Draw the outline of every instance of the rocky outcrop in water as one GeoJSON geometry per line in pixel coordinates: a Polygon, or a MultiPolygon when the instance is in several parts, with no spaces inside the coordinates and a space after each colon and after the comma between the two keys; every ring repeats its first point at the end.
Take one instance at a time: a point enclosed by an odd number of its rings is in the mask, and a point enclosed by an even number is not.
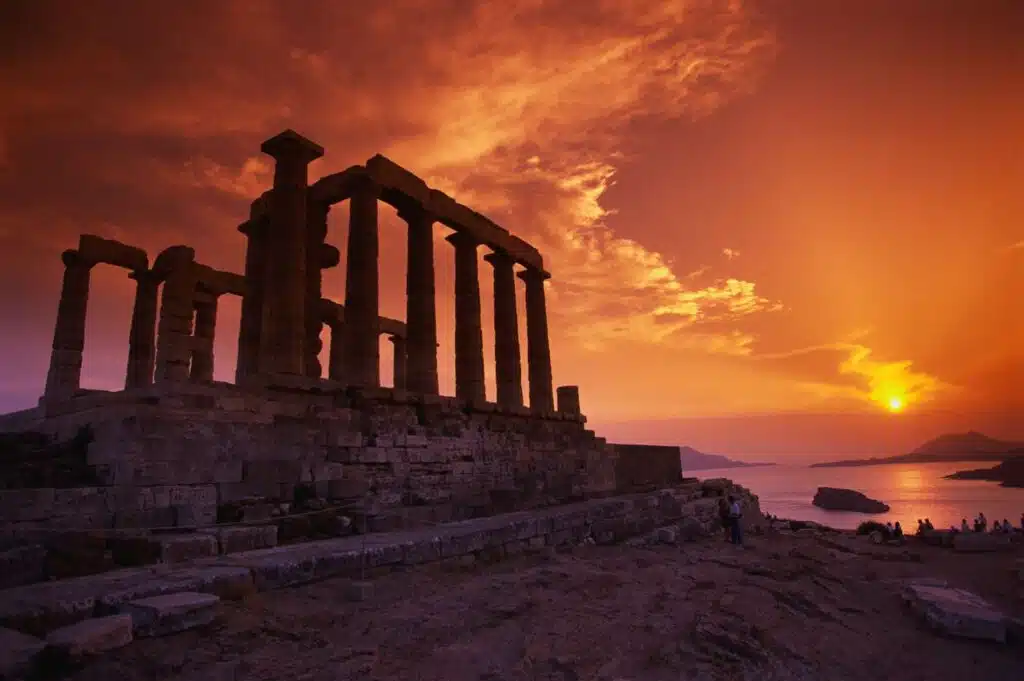
{"type": "Polygon", "coordinates": [[[948,479],[964,479],[1000,482],[1002,487],[1011,487],[1024,488],[1024,448],[1013,452],[1018,455],[990,468],[960,471],[944,477],[948,479]]]}
{"type": "Polygon", "coordinates": [[[826,510],[855,512],[872,514],[889,512],[890,508],[886,503],[872,499],[857,491],[847,489],[826,487],[819,487],[812,502],[816,506],[826,510]]]}

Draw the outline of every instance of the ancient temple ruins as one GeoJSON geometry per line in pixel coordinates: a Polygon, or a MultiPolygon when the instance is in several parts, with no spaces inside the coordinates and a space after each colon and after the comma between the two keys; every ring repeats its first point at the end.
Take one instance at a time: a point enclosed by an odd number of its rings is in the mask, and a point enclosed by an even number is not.
{"type": "MultiPolygon", "coordinates": [[[[140,248],[86,234],[63,258],[65,270],[45,391],[36,408],[0,416],[0,446],[11,448],[4,461],[20,461],[0,489],[0,523],[61,528],[198,528],[217,524],[243,501],[282,505],[311,497],[383,525],[396,516],[438,522],[607,494],[637,484],[653,484],[650,466],[630,448],[619,449],[585,428],[576,386],[553,387],[543,259],[537,249],[382,156],[309,183],[308,164],[325,153],[322,148],[289,129],[265,142],[261,149],[276,161],[273,186],[253,203],[247,220],[238,228],[247,243],[244,273],[223,272],[202,264],[190,246],[171,246],[151,260],[140,248]],[[124,391],[84,390],[80,384],[91,270],[100,264],[124,268],[136,286],[124,391]],[[391,204],[408,225],[405,322],[380,316],[378,204],[391,204]],[[436,294],[435,257],[455,257],[455,396],[439,395],[436,294]],[[219,299],[226,294],[242,298],[235,382],[214,381],[213,352],[219,299]],[[344,305],[322,297],[322,271],[340,264],[340,250],[328,242],[327,216],[332,205],[350,201],[344,305]],[[479,270],[480,251],[493,276],[496,402],[486,401],[479,270]],[[394,387],[380,386],[380,335],[394,343],[394,387]],[[525,282],[526,352],[520,347],[515,275],[525,282]],[[449,253],[436,253],[432,233],[436,222],[452,230],[449,253]],[[331,329],[328,367],[320,367],[323,327],[331,329]],[[524,353],[528,393],[522,394],[524,353]]],[[[678,479],[678,449],[643,454],[664,458],[670,478],[678,479]]]]}
{"type": "MultiPolygon", "coordinates": [[[[321,333],[325,325],[332,329],[327,379],[333,386],[380,387],[379,335],[386,334],[394,345],[394,387],[417,395],[438,396],[438,355],[432,227],[438,222],[455,231],[446,239],[454,249],[456,330],[455,337],[456,398],[485,405],[483,343],[478,275],[479,250],[483,247],[494,278],[496,406],[519,413],[524,406],[514,272],[525,282],[529,411],[535,415],[555,412],[544,283],[549,278],[537,249],[381,156],[308,184],[307,166],[324,153],[322,148],[289,129],[265,142],[261,149],[276,160],[273,187],[252,203],[249,219],[238,228],[247,241],[244,275],[214,270],[197,262],[193,248],[175,245],[158,254],[151,267],[146,253],[135,247],[89,235],[82,236],[77,249],[63,252],[65,271],[43,404],[64,400],[79,394],[91,268],[102,263],[126,269],[136,285],[125,388],[132,389],[159,383],[213,381],[213,352],[218,300],[224,294],[243,298],[235,383],[242,385],[296,384],[295,378],[321,379],[321,333]],[[407,302],[405,323],[379,316],[379,258],[378,205],[380,200],[394,207],[408,225],[407,302]],[[328,242],[327,216],[333,204],[350,201],[345,306],[321,297],[322,271],[340,263],[340,251],[328,242]]],[[[559,413],[580,413],[575,387],[559,388],[559,413]]]]}

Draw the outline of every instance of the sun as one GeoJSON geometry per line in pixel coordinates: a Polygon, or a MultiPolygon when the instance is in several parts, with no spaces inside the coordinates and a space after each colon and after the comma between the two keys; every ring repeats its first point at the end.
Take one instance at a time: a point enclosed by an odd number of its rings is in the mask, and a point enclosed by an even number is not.
{"type": "Polygon", "coordinates": [[[890,412],[899,412],[905,407],[905,403],[902,397],[896,396],[891,396],[887,402],[887,407],[890,412]]]}

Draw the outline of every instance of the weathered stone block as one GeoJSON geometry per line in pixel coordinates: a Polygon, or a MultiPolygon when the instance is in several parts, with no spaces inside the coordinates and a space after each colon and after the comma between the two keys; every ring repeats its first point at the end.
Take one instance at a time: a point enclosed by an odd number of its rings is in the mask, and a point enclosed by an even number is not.
{"type": "Polygon", "coordinates": [[[42,652],[46,645],[44,641],[10,629],[0,628],[0,678],[9,679],[20,678],[29,672],[37,655],[42,652]]]}
{"type": "Polygon", "coordinates": [[[126,615],[112,615],[107,617],[91,618],[56,630],[47,635],[47,645],[72,658],[80,658],[98,654],[122,647],[132,642],[133,638],[132,619],[126,615]]]}
{"type": "Polygon", "coordinates": [[[123,605],[122,610],[134,625],[135,634],[140,637],[150,637],[170,634],[209,624],[216,618],[218,605],[220,600],[216,595],[196,592],[181,592],[132,601],[123,605]]]}
{"type": "Polygon", "coordinates": [[[267,483],[296,483],[301,482],[304,475],[304,464],[298,461],[282,460],[259,460],[245,462],[243,480],[267,483]]]}
{"type": "Polygon", "coordinates": [[[202,531],[216,537],[220,554],[227,554],[273,547],[277,545],[278,535],[278,527],[274,524],[264,526],[242,526],[218,528],[202,531]]]}
{"type": "Polygon", "coordinates": [[[360,602],[365,601],[371,598],[373,594],[373,583],[368,581],[352,581],[345,585],[345,595],[347,600],[354,602],[360,602]]]}
{"type": "Polygon", "coordinates": [[[26,489],[0,490],[0,521],[7,523],[43,520],[49,518],[53,513],[55,494],[55,489],[43,488],[45,489],[26,489]]]}
{"type": "Polygon", "coordinates": [[[18,546],[0,552],[0,589],[4,589],[42,581],[45,575],[46,559],[46,549],[43,545],[34,544],[32,545],[18,546]]]}
{"type": "Polygon", "coordinates": [[[216,539],[208,534],[198,533],[176,535],[163,535],[153,538],[160,542],[161,552],[161,561],[165,563],[175,563],[217,555],[218,547],[216,539]]]}

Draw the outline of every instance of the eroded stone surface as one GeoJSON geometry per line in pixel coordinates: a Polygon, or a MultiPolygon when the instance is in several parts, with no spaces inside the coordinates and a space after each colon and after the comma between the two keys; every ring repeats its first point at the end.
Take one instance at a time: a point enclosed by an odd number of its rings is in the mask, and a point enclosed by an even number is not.
{"type": "Polygon", "coordinates": [[[908,584],[904,592],[904,598],[915,612],[923,618],[928,626],[946,635],[1005,643],[1007,635],[1007,616],[980,597],[968,591],[930,582],[917,582],[908,584]]]}
{"type": "Polygon", "coordinates": [[[0,678],[16,678],[29,670],[35,657],[44,649],[46,643],[40,639],[9,629],[0,627],[0,678]]]}
{"type": "Polygon", "coordinates": [[[55,630],[48,635],[46,641],[48,645],[73,658],[99,654],[125,646],[133,641],[133,626],[131,617],[124,615],[110,615],[104,617],[92,618],[55,630]]]}
{"type": "Polygon", "coordinates": [[[215,619],[220,598],[212,594],[195,592],[178,592],[128,602],[121,606],[122,612],[129,616],[134,626],[135,634],[140,637],[162,636],[209,624],[215,619]]]}

